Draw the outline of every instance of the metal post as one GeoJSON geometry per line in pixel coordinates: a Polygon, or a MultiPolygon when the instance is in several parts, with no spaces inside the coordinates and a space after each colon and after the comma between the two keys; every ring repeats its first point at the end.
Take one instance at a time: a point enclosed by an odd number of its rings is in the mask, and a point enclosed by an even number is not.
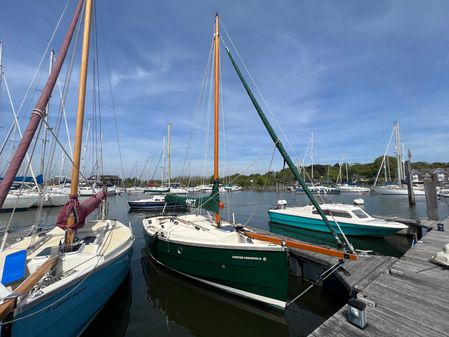
{"type": "Polygon", "coordinates": [[[436,184],[434,175],[432,175],[432,180],[427,179],[424,182],[426,198],[427,209],[428,219],[431,220],[439,220],[438,211],[438,204],[437,195],[436,184]]]}
{"type": "Polygon", "coordinates": [[[409,205],[411,205],[411,206],[416,204],[414,191],[413,190],[413,177],[411,171],[411,153],[409,149],[408,154],[408,159],[405,164],[405,173],[407,182],[408,192],[409,205]]]}

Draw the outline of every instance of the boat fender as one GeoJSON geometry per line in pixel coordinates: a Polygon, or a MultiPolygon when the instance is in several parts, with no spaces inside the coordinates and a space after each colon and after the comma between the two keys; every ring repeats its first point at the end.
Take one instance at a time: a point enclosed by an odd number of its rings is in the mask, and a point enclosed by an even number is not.
{"type": "Polygon", "coordinates": [[[287,205],[287,201],[285,200],[278,200],[277,203],[277,209],[286,209],[287,205]]]}

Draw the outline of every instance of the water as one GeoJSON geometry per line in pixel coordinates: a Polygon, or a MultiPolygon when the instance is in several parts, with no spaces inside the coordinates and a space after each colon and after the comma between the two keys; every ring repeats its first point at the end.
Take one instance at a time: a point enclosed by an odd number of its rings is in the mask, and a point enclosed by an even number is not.
{"type": "MultiPolygon", "coordinates": [[[[118,219],[124,223],[131,223],[136,237],[129,276],[84,333],[83,337],[98,336],[231,336],[306,336],[343,305],[346,300],[320,288],[314,288],[297,302],[291,305],[285,312],[271,311],[232,296],[221,293],[182,277],[155,265],[147,256],[142,234],[141,221],[146,214],[140,213],[128,212],[126,196],[109,197],[109,217],[118,219]]],[[[222,213],[222,217],[232,219],[232,211],[237,222],[246,223],[257,228],[269,230],[267,209],[275,205],[277,199],[286,199],[289,205],[302,205],[308,202],[305,195],[291,193],[253,192],[241,192],[222,194],[222,198],[226,206],[222,213]]],[[[365,209],[369,214],[392,215],[414,218],[426,216],[425,198],[418,198],[416,207],[410,208],[406,198],[395,196],[362,195],[365,200],[365,209]]],[[[371,249],[378,253],[399,256],[410,247],[410,239],[402,236],[393,236],[383,239],[350,239],[356,248],[371,249]]],[[[33,224],[36,209],[16,214],[12,225],[17,231],[33,224]]],[[[289,278],[289,298],[295,297],[308,283],[294,277],[289,278]]],[[[308,232],[296,234],[309,240],[333,244],[332,239],[323,234],[317,235],[308,232]]],[[[53,224],[59,209],[44,209],[41,224],[53,224]]],[[[332,201],[350,203],[359,196],[342,194],[331,196],[332,201]]],[[[449,213],[448,204],[440,203],[439,208],[440,216],[445,218],[449,213]]],[[[0,226],[5,226],[9,214],[0,214],[0,226]]]]}

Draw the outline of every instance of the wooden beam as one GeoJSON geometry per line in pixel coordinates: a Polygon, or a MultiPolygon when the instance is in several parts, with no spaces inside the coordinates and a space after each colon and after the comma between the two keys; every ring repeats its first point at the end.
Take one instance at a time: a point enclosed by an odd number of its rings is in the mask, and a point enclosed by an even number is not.
{"type": "Polygon", "coordinates": [[[348,253],[335,249],[320,246],[295,240],[289,239],[282,239],[272,236],[264,234],[257,233],[246,231],[244,231],[245,235],[251,238],[259,240],[266,241],[281,245],[284,244],[288,247],[293,248],[309,251],[315,252],[321,254],[336,257],[342,259],[354,260],[358,260],[358,256],[352,253],[348,253]]]}
{"type": "Polygon", "coordinates": [[[42,278],[45,274],[55,266],[56,266],[59,261],[59,257],[57,255],[56,257],[50,258],[45,262],[32,274],[20,284],[2,304],[0,304],[0,320],[4,320],[4,319],[11,311],[15,309],[16,300],[18,296],[29,292],[42,278]]]}

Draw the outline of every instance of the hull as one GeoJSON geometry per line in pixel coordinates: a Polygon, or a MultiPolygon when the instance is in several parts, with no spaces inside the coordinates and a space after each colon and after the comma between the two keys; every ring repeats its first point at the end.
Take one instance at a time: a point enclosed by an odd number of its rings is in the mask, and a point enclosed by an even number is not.
{"type": "Polygon", "coordinates": [[[33,206],[33,205],[38,199],[38,195],[31,195],[23,194],[18,197],[16,195],[12,194],[8,194],[2,207],[0,211],[5,212],[9,212],[13,210],[14,208],[17,211],[21,210],[25,210],[33,206]]]}
{"type": "MultiPolygon", "coordinates": [[[[383,186],[377,187],[374,189],[375,193],[382,195],[393,195],[408,196],[408,189],[406,188],[401,188],[393,185],[393,187],[389,187],[383,186]]],[[[415,196],[424,195],[425,195],[425,191],[424,190],[416,189],[415,187],[414,192],[415,196]]]]}
{"type": "MultiPolygon", "coordinates": [[[[268,211],[271,222],[308,230],[329,233],[329,230],[323,220],[305,217],[297,215],[292,215],[278,212],[268,211]]],[[[384,227],[376,226],[362,225],[338,221],[338,223],[345,235],[356,236],[379,236],[377,237],[387,236],[395,233],[400,229],[384,227]]],[[[338,233],[339,231],[334,221],[329,221],[333,229],[338,233]]]]}
{"type": "Polygon", "coordinates": [[[140,202],[135,202],[129,201],[128,203],[130,208],[134,210],[147,210],[151,211],[170,210],[183,210],[184,208],[183,206],[175,204],[176,203],[155,202],[148,202],[144,203],[140,202]]]}
{"type": "Polygon", "coordinates": [[[39,207],[40,203],[44,207],[56,207],[63,206],[68,202],[69,198],[69,196],[61,193],[45,192],[44,192],[40,198],[33,204],[33,207],[39,207]]]}
{"type": "Polygon", "coordinates": [[[18,320],[12,324],[12,336],[76,336],[80,335],[108,300],[122,282],[129,271],[130,262],[132,250],[130,246],[128,250],[105,266],[91,273],[85,278],[78,280],[65,288],[50,294],[30,308],[23,308],[22,312],[15,315],[14,320],[18,320]],[[26,319],[21,320],[22,317],[26,317],[26,319]]]}
{"type": "Polygon", "coordinates": [[[157,262],[174,271],[230,293],[261,302],[279,308],[284,308],[287,295],[288,277],[288,267],[287,254],[285,250],[276,251],[240,249],[220,247],[214,248],[166,241],[162,238],[154,239],[146,230],[144,236],[151,255],[157,262]]]}
{"type": "Polygon", "coordinates": [[[149,188],[143,190],[145,191],[143,192],[152,194],[169,193],[170,191],[170,190],[167,186],[167,188],[149,188]]]}

